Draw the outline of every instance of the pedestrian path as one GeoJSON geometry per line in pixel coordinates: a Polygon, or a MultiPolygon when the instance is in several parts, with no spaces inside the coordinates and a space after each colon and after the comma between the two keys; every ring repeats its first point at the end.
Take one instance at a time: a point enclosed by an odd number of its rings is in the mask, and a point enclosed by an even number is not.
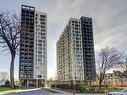
{"type": "Polygon", "coordinates": [[[25,92],[31,91],[40,90],[42,88],[36,88],[34,89],[17,89],[4,91],[0,92],[0,95],[2,95],[12,93],[25,92]]]}
{"type": "Polygon", "coordinates": [[[0,92],[0,95],[12,93],[18,91],[16,89],[14,90],[9,90],[0,92]]]}
{"type": "Polygon", "coordinates": [[[42,88],[37,88],[33,89],[20,89],[15,92],[26,92],[31,91],[40,90],[42,88]]]}

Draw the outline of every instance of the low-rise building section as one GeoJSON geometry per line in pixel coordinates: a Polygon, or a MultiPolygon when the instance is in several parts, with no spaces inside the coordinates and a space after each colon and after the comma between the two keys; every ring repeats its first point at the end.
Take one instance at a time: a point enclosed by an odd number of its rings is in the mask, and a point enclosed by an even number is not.
{"type": "Polygon", "coordinates": [[[115,86],[127,86],[127,72],[117,71],[113,71],[113,73],[107,73],[106,75],[106,79],[103,81],[106,82],[110,85],[115,86]]]}

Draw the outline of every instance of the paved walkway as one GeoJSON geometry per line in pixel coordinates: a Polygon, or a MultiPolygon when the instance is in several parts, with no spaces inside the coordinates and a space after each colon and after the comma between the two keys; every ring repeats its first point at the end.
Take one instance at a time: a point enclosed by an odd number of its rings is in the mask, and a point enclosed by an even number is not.
{"type": "Polygon", "coordinates": [[[15,93],[17,92],[13,93],[7,94],[5,95],[51,95],[50,92],[43,90],[35,90],[31,91],[21,92],[15,93]]]}
{"type": "Polygon", "coordinates": [[[36,88],[34,89],[21,89],[9,90],[0,92],[0,95],[2,95],[12,93],[18,93],[23,92],[27,92],[39,90],[42,88],[36,88]]]}

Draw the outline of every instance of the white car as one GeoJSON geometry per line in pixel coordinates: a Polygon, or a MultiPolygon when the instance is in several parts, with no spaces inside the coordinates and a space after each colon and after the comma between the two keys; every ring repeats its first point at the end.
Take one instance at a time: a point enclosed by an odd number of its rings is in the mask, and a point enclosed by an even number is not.
{"type": "Polygon", "coordinates": [[[111,92],[106,95],[127,95],[127,88],[124,88],[124,89],[118,92],[111,92]]]}

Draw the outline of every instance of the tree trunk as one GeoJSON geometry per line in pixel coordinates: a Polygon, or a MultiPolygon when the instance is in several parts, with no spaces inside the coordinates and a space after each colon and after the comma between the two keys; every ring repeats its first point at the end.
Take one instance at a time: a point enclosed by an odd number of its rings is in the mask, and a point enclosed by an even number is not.
{"type": "Polygon", "coordinates": [[[99,84],[99,89],[101,89],[102,85],[102,80],[100,75],[99,84]]]}
{"type": "Polygon", "coordinates": [[[101,89],[101,85],[102,87],[101,82],[101,81],[99,79],[99,89],[101,89]]]}
{"type": "Polygon", "coordinates": [[[15,87],[14,80],[14,66],[15,54],[13,51],[11,54],[11,59],[10,72],[10,80],[11,88],[14,88],[15,87]]]}
{"type": "Polygon", "coordinates": [[[101,73],[99,79],[99,89],[101,89],[102,85],[104,79],[105,73],[101,73]]]}
{"type": "Polygon", "coordinates": [[[89,85],[90,83],[90,88],[92,85],[92,81],[90,79],[89,85]]]}

